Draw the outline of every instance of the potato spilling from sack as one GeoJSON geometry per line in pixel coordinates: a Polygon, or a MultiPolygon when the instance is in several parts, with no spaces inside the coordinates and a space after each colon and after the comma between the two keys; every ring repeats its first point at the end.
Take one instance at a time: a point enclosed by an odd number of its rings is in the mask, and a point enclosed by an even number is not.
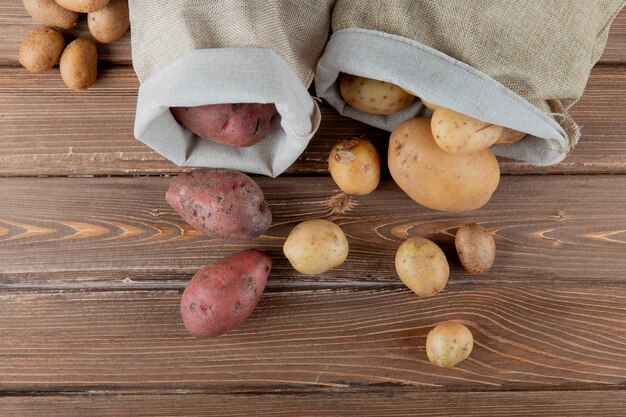
{"type": "Polygon", "coordinates": [[[187,286],[182,296],[181,303],[181,314],[185,326],[192,336],[204,338],[218,336],[234,329],[243,323],[253,311],[262,295],[272,266],[271,258],[264,253],[256,250],[247,250],[218,261],[205,267],[196,274],[187,286]]]}
{"type": "Polygon", "coordinates": [[[508,128],[504,128],[502,135],[496,143],[499,144],[512,144],[517,142],[527,136],[527,134],[513,129],[508,128]]]}
{"type": "Polygon", "coordinates": [[[246,147],[254,145],[266,137],[280,123],[280,116],[274,104],[239,103],[237,104],[215,104],[191,107],[173,107],[169,109],[177,122],[199,136],[208,140],[231,147],[246,147]]]}
{"type": "Polygon", "coordinates": [[[308,275],[322,274],[341,265],[347,257],[349,249],[347,238],[341,228],[332,222],[321,219],[315,219],[302,222],[293,228],[283,246],[283,252],[292,265],[298,272],[308,275]]]}
{"type": "Polygon", "coordinates": [[[500,126],[484,122],[446,108],[438,107],[433,114],[431,123],[432,133],[436,142],[441,149],[449,153],[468,155],[487,149],[498,141],[502,136],[504,128],[500,126]]]}
{"type": "Polygon", "coordinates": [[[449,276],[449,265],[445,255],[441,249],[433,242],[427,239],[420,237],[414,237],[403,242],[396,254],[395,261],[395,265],[398,275],[404,284],[415,293],[421,296],[431,296],[436,294],[442,290],[446,286],[449,276]]]}
{"type": "Polygon", "coordinates": [[[461,323],[456,321],[446,321],[438,325],[428,333],[426,344],[426,352],[430,361],[437,366],[449,368],[468,358],[473,348],[473,336],[469,329],[461,323]]]}
{"type": "Polygon", "coordinates": [[[89,31],[96,40],[103,43],[111,43],[121,38],[129,28],[130,24],[129,19],[128,0],[111,0],[106,6],[96,11],[89,13],[87,18],[89,31]]]}
{"type": "Polygon", "coordinates": [[[410,106],[414,100],[414,96],[410,94],[400,87],[391,83],[348,74],[342,74],[340,80],[340,93],[347,104],[354,109],[371,114],[386,115],[392,114],[402,110],[410,106]]]}
{"type": "Polygon", "coordinates": [[[53,0],[23,0],[23,5],[30,16],[39,23],[45,26],[66,29],[70,29],[76,25],[78,17],[78,13],[67,9],[63,7],[53,0]]]}
{"type": "Polygon", "coordinates": [[[50,69],[58,63],[65,45],[64,37],[58,32],[50,28],[44,27],[31,31],[25,38],[20,46],[19,55],[19,63],[32,73],[42,73],[50,69]]]}
{"type": "Polygon", "coordinates": [[[182,175],[171,181],[166,196],[166,200],[189,225],[211,237],[230,239],[252,239],[264,233],[271,226],[272,216],[262,191],[259,187],[251,178],[244,174],[236,171],[219,169],[211,169],[182,175]]]}
{"type": "Polygon", "coordinates": [[[413,200],[426,207],[437,210],[459,212],[478,209],[487,203],[498,186],[500,175],[499,165],[493,153],[488,148],[470,155],[451,154],[444,151],[436,144],[431,131],[431,120],[427,118],[416,118],[404,122],[396,127],[391,135],[388,153],[389,169],[394,180],[413,200]]]}
{"type": "Polygon", "coordinates": [[[359,195],[365,195],[374,191],[378,186],[380,179],[380,157],[374,146],[368,140],[355,138],[342,141],[336,144],[331,151],[329,158],[329,171],[333,179],[342,191],[348,194],[359,195]]]}

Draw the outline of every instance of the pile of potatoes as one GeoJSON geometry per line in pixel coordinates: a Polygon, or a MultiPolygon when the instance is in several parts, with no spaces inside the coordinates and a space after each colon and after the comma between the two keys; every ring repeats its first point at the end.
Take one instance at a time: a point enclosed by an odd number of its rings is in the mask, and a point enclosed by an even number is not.
{"type": "Polygon", "coordinates": [[[19,51],[19,63],[32,73],[42,73],[47,71],[58,63],[62,79],[68,88],[77,91],[86,89],[95,83],[97,76],[97,46],[92,40],[85,38],[75,39],[66,46],[64,36],[55,29],[70,29],[76,25],[79,13],[87,13],[88,27],[91,34],[100,43],[111,43],[122,37],[129,28],[128,0],[23,0],[24,7],[33,19],[44,26],[33,30],[24,38],[19,51]]]}

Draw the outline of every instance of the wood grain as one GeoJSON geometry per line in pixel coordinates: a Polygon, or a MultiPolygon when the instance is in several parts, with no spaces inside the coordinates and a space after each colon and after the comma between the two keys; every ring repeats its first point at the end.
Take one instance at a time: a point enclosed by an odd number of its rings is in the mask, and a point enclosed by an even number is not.
{"type": "Polygon", "coordinates": [[[372,392],[362,393],[338,392],[291,394],[206,394],[188,393],[159,395],[155,394],[140,395],[136,394],[66,395],[27,397],[0,397],[0,412],[11,417],[129,417],[202,417],[210,416],[229,417],[267,416],[272,417],[298,416],[333,417],[349,416],[372,417],[469,417],[473,416],[494,417],[508,416],[513,417],[529,416],[542,417],[569,416],[602,417],[623,417],[626,406],[626,391],[575,391],[525,392],[478,392],[470,393],[456,392],[442,393],[432,392],[424,393],[417,390],[413,392],[372,392]]]}
{"type": "MultiPolygon", "coordinates": [[[[134,73],[129,68],[105,68],[95,86],[87,91],[79,93],[67,91],[56,70],[42,75],[31,75],[20,69],[0,67],[0,175],[101,175],[173,173],[183,171],[133,138],[133,124],[138,84],[134,73]]],[[[626,72],[620,67],[601,67],[594,70],[585,97],[571,112],[583,128],[583,139],[566,161],[554,167],[542,168],[511,160],[501,160],[503,173],[626,173],[626,72]]],[[[384,157],[389,134],[341,116],[326,104],[322,106],[323,120],[321,127],[305,152],[288,172],[304,174],[327,174],[327,155],[334,144],[344,138],[363,135],[371,138],[384,157]]]]}
{"type": "Polygon", "coordinates": [[[0,391],[32,391],[134,389],[199,389],[212,391],[263,391],[282,389],[416,387],[421,390],[534,389],[553,386],[590,389],[621,387],[626,383],[626,284],[562,283],[511,284],[503,283],[457,285],[434,297],[420,298],[405,288],[339,289],[332,290],[286,289],[267,291],[246,323],[233,332],[215,339],[199,340],[187,335],[179,314],[180,290],[37,293],[3,291],[0,295],[0,391]],[[426,334],[438,321],[460,319],[471,329],[475,340],[471,357],[454,369],[442,369],[429,363],[424,350],[426,334]]]}
{"type": "MultiPolygon", "coordinates": [[[[0,66],[18,66],[17,51],[22,40],[28,32],[38,26],[26,12],[20,0],[0,0],[0,31],[3,35],[3,41],[0,45],[0,66]]],[[[618,16],[613,24],[605,53],[599,62],[614,63],[626,63],[626,12],[622,11],[618,16]]],[[[112,44],[107,45],[99,44],[99,59],[102,64],[118,64],[131,65],[130,35],[128,32],[123,38],[112,44]]],[[[85,16],[83,14],[76,28],[65,32],[68,41],[79,36],[91,37],[87,28],[85,16]]]]}
{"type": "MultiPolygon", "coordinates": [[[[0,66],[19,66],[18,53],[20,45],[24,37],[32,30],[41,26],[29,16],[20,0],[0,0],[0,32],[3,36],[0,45],[0,66]]],[[[128,32],[119,40],[113,43],[107,44],[97,43],[99,63],[104,66],[112,64],[131,65],[131,54],[130,33],[128,32]]],[[[80,14],[77,26],[69,30],[60,30],[64,35],[67,43],[79,37],[84,37],[96,41],[88,30],[86,14],[80,14]]]]}
{"type": "Polygon", "coordinates": [[[407,236],[420,235],[433,239],[442,246],[452,264],[453,283],[477,279],[463,272],[455,254],[453,239],[456,228],[469,221],[482,223],[496,234],[498,253],[495,268],[479,281],[541,282],[578,280],[625,282],[626,258],[626,176],[510,176],[503,178],[499,189],[486,207],[471,213],[441,213],[419,207],[388,179],[370,196],[350,197],[340,192],[329,177],[302,177],[257,178],[269,202],[274,217],[273,225],[266,235],[252,242],[228,242],[205,237],[185,224],[163,199],[169,179],[155,177],[133,178],[7,178],[0,180],[0,260],[1,286],[48,286],[55,288],[116,285],[125,288],[166,285],[181,288],[189,277],[210,261],[242,249],[254,247],[267,251],[275,258],[273,280],[296,283],[313,282],[330,286],[352,282],[397,282],[393,261],[397,247],[407,236]],[[351,255],[342,267],[322,276],[306,277],[295,274],[282,254],[282,245],[291,228],[301,221],[314,218],[327,218],[339,224],[349,237],[351,255]]]}

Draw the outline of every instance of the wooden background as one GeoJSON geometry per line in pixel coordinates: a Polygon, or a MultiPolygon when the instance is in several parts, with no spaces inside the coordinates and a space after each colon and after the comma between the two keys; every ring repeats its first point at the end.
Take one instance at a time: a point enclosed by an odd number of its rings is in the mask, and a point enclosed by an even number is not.
{"type": "MultiPolygon", "coordinates": [[[[363,198],[340,193],[326,172],[326,157],[334,142],[363,133],[385,154],[388,134],[343,118],[324,105],[322,127],[304,155],[279,179],[257,178],[269,201],[274,217],[273,228],[255,242],[225,242],[205,238],[185,224],[164,201],[169,175],[183,171],[133,139],[132,130],[138,83],[131,67],[129,36],[110,46],[100,45],[101,65],[99,81],[87,92],[73,93],[65,88],[56,68],[43,75],[30,75],[17,64],[17,50],[24,35],[35,26],[18,0],[0,0],[0,8],[0,250],[0,416],[147,416],[350,415],[369,416],[466,415],[626,416],[626,16],[623,12],[614,24],[607,51],[592,74],[585,96],[572,112],[584,131],[583,140],[564,163],[548,169],[502,159],[503,179],[492,201],[480,211],[464,214],[437,213],[417,206],[386,176],[377,192],[363,198]],[[178,313],[180,295],[190,277],[205,264],[248,246],[268,251],[276,261],[265,296],[246,324],[230,334],[209,341],[188,337],[178,313]],[[322,276],[304,277],[292,270],[280,252],[285,238],[295,224],[309,218],[326,218],[337,222],[349,236],[351,255],[343,266],[322,276]],[[438,241],[451,261],[451,279],[443,294],[421,299],[402,286],[394,274],[393,257],[400,242],[416,234],[438,241]],[[476,337],[473,356],[452,371],[429,365],[424,350],[426,334],[435,323],[449,319],[463,319],[476,337]],[[469,221],[481,222],[497,235],[497,263],[490,274],[478,278],[463,272],[453,250],[455,228],[469,221]]],[[[86,33],[84,22],[67,36],[86,33]]]]}

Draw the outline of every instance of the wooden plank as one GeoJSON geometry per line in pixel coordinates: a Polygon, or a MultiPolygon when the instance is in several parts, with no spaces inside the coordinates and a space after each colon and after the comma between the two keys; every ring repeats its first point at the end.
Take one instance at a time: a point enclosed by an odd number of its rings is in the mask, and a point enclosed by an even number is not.
{"type": "Polygon", "coordinates": [[[538,389],[550,386],[573,389],[619,388],[626,383],[626,283],[607,285],[556,282],[545,284],[517,284],[497,283],[460,285],[436,297],[420,298],[407,289],[283,290],[266,292],[250,318],[236,331],[212,340],[199,340],[187,335],[179,314],[180,290],[37,293],[2,291],[0,297],[0,391],[71,391],[124,389],[147,390],[172,388],[217,391],[262,391],[281,389],[334,388],[419,387],[421,391],[493,389],[517,390],[538,389]],[[470,358],[454,369],[441,369],[429,363],[424,350],[426,334],[438,321],[460,319],[470,328],[476,341],[470,358]]]}
{"type": "Polygon", "coordinates": [[[182,288],[189,277],[210,261],[242,249],[254,247],[267,251],[275,260],[272,276],[275,282],[314,283],[335,286],[357,281],[397,283],[393,261],[397,247],[407,236],[418,235],[426,236],[441,244],[452,265],[451,286],[468,280],[532,282],[566,281],[625,282],[626,209],[626,176],[509,176],[503,178],[499,189],[486,207],[471,213],[442,213],[424,209],[412,201],[389,180],[384,180],[378,190],[369,196],[347,196],[339,191],[329,177],[303,177],[257,178],[266,195],[274,216],[273,225],[265,236],[251,242],[227,242],[205,237],[185,224],[166,203],[164,196],[169,179],[156,177],[130,178],[7,178],[0,180],[0,285],[7,287],[34,286],[66,287],[99,286],[182,288]],[[302,220],[324,217],[337,222],[348,235],[351,253],[344,266],[321,276],[305,277],[295,273],[282,254],[282,245],[291,228],[302,220]],[[455,255],[453,236],[457,227],[469,221],[482,223],[497,235],[498,260],[489,275],[477,278],[463,272],[455,255]]]}
{"type": "MultiPolygon", "coordinates": [[[[79,175],[175,173],[183,171],[133,138],[133,122],[136,103],[137,80],[132,70],[125,68],[104,68],[95,86],[86,92],[79,93],[69,92],[62,82],[57,71],[41,75],[28,75],[22,69],[0,68],[0,113],[2,120],[0,127],[0,175],[79,175]]],[[[566,161],[552,168],[541,168],[510,160],[501,160],[502,171],[509,174],[528,173],[626,173],[626,71],[619,67],[601,67],[594,70],[586,95],[573,111],[574,116],[583,127],[584,138],[566,161]]],[[[288,172],[293,173],[326,173],[328,152],[337,141],[349,137],[364,135],[372,139],[385,156],[389,134],[341,116],[327,105],[322,105],[323,123],[318,133],[302,156],[288,172]]]]}
{"type": "Polygon", "coordinates": [[[487,417],[520,416],[552,417],[556,416],[621,417],[626,406],[626,391],[573,391],[522,392],[424,393],[415,391],[410,393],[386,392],[349,393],[341,392],[294,394],[220,394],[114,395],[66,395],[26,397],[0,397],[0,412],[7,416],[18,417],[112,417],[132,416],[137,417],[203,417],[294,416],[303,417],[307,416],[414,417],[429,417],[436,416],[459,417],[482,416],[487,417]]]}
{"type": "MultiPolygon", "coordinates": [[[[0,66],[18,66],[17,51],[22,40],[29,31],[38,26],[26,12],[20,0],[1,0],[0,5],[0,33],[3,33],[3,41],[0,45],[0,66]]],[[[605,53],[599,62],[612,63],[626,63],[626,12],[622,11],[613,24],[605,53]]],[[[99,45],[99,53],[100,61],[105,64],[120,64],[131,65],[130,35],[128,34],[113,44],[105,45],[99,45]]],[[[86,25],[86,17],[82,16],[76,28],[65,32],[68,40],[81,36],[91,37],[86,25]]]]}
{"type": "MultiPolygon", "coordinates": [[[[0,31],[3,35],[3,40],[0,44],[0,66],[19,66],[18,53],[20,45],[24,37],[32,30],[41,26],[29,16],[20,0],[0,0],[0,31]]],[[[112,64],[131,65],[130,31],[119,40],[110,44],[98,43],[98,56],[100,64],[105,65],[112,64]]],[[[78,25],[70,30],[61,30],[68,43],[80,36],[95,40],[88,31],[86,14],[80,14],[78,25]]]]}

